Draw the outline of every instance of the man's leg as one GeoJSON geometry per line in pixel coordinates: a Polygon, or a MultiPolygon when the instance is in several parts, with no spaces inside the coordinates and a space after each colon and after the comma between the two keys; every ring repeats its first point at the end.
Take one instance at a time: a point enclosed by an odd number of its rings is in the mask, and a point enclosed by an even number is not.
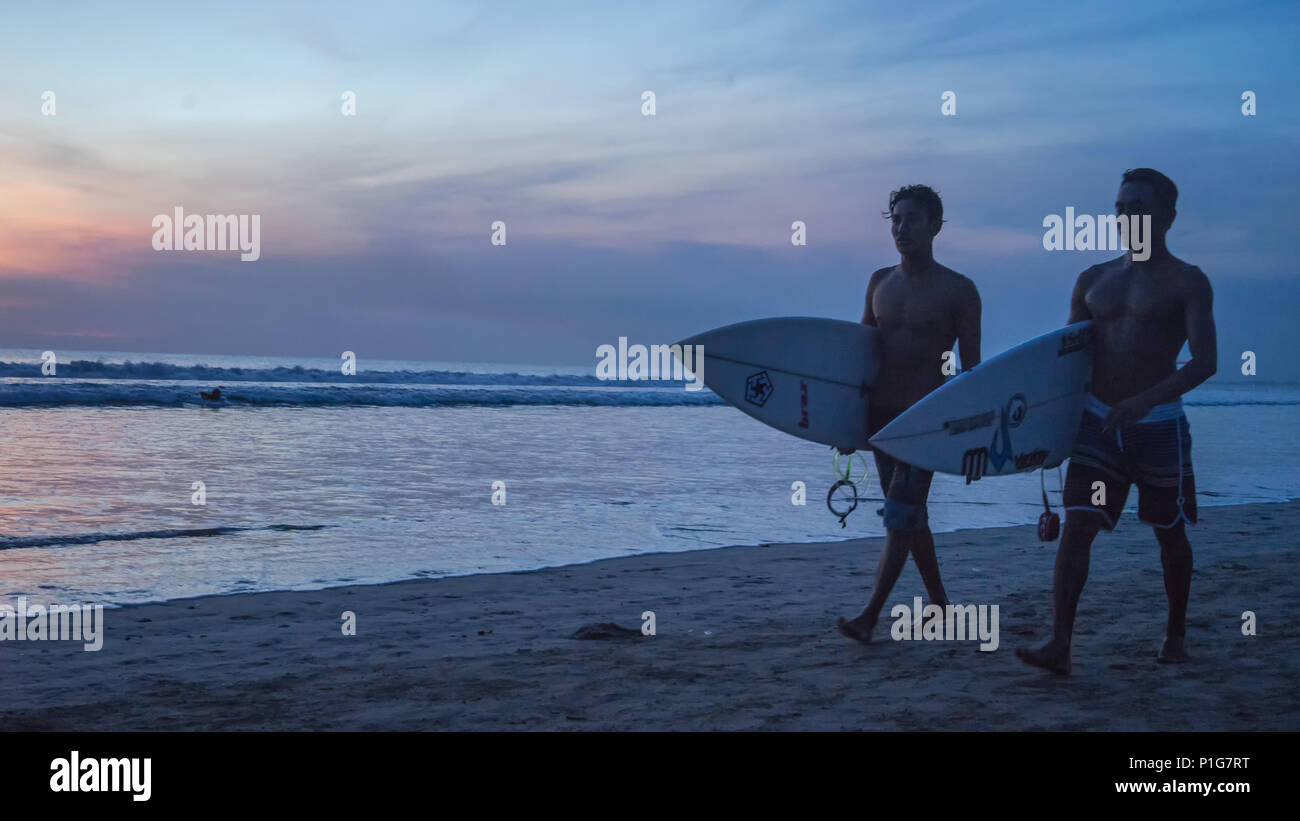
{"type": "Polygon", "coordinates": [[[898,498],[907,504],[899,509],[904,511],[909,531],[911,552],[931,602],[940,606],[945,606],[949,603],[941,580],[932,533],[928,526],[928,497],[933,477],[932,472],[908,465],[899,467],[898,498]]]}
{"type": "Polygon", "coordinates": [[[875,625],[890,593],[897,581],[907,560],[911,536],[910,532],[887,529],[885,543],[877,565],[871,597],[859,615],[850,620],[840,619],[838,625],[840,632],[863,643],[868,643],[875,625]]]}
{"type": "Polygon", "coordinates": [[[943,605],[948,603],[940,578],[932,534],[929,530],[926,504],[933,474],[898,461],[876,450],[875,457],[885,501],[883,512],[887,538],[878,564],[870,600],[861,613],[852,620],[839,619],[838,626],[841,633],[864,643],[869,642],[871,633],[904,567],[909,551],[913,555],[932,603],[943,605]]]}
{"type": "Polygon", "coordinates": [[[1077,607],[1087,578],[1090,561],[1090,548],[1102,524],[1102,516],[1098,513],[1070,510],[1067,515],[1055,564],[1053,594],[1054,614],[1052,639],[1038,650],[1016,649],[1016,656],[1026,663],[1061,674],[1068,674],[1070,670],[1070,646],[1077,607]]]}
{"type": "Polygon", "coordinates": [[[1139,502],[1139,519],[1150,524],[1161,547],[1161,560],[1169,609],[1164,643],[1156,658],[1159,663],[1179,663],[1189,660],[1185,648],[1186,616],[1193,565],[1193,557],[1184,524],[1197,521],[1195,478],[1191,460],[1191,439],[1186,417],[1180,416],[1175,420],[1138,423],[1132,442],[1138,470],[1139,502]]]}
{"type": "Polygon", "coordinates": [[[1072,635],[1078,603],[1089,571],[1091,545],[1100,529],[1110,530],[1120,518],[1131,488],[1132,461],[1120,445],[1119,432],[1107,428],[1103,418],[1108,409],[1086,406],[1071,454],[1062,499],[1067,514],[1055,563],[1053,586],[1053,634],[1051,640],[1036,651],[1017,647],[1016,654],[1023,662],[1064,675],[1070,672],[1072,635]]]}
{"type": "MultiPolygon", "coordinates": [[[[851,619],[838,618],[837,628],[844,635],[864,643],[870,643],[872,632],[887,598],[903,569],[909,550],[909,534],[890,527],[891,521],[886,519],[886,538],[878,561],[871,597],[859,615],[851,619]]],[[[900,463],[879,451],[874,451],[874,457],[882,493],[886,500],[887,507],[894,479],[900,463]]]]}
{"type": "Polygon", "coordinates": [[[1164,581],[1169,607],[1165,641],[1156,659],[1161,663],[1180,663],[1189,660],[1185,648],[1186,616],[1193,565],[1193,554],[1181,520],[1171,528],[1153,527],[1154,532],[1161,547],[1161,559],[1164,572],[1164,581]]]}
{"type": "Polygon", "coordinates": [[[941,578],[932,533],[927,526],[917,531],[913,532],[910,545],[913,558],[924,584],[931,603],[943,607],[949,603],[941,578]]]}
{"type": "Polygon", "coordinates": [[[927,526],[919,530],[887,530],[885,545],[878,563],[871,598],[863,610],[855,619],[844,621],[841,631],[861,641],[867,641],[905,565],[908,553],[912,554],[925,585],[931,603],[946,607],[948,601],[941,579],[932,535],[927,526]]]}

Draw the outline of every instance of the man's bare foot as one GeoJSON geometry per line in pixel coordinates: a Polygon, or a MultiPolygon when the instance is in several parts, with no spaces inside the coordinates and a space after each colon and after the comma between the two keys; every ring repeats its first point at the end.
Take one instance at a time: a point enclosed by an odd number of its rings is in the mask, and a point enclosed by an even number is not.
{"type": "Polygon", "coordinates": [[[1071,663],[1068,650],[1062,650],[1050,642],[1037,650],[1033,650],[1022,648],[1015,648],[1015,655],[1026,664],[1039,667],[1059,675],[1069,675],[1071,670],[1071,663]]]}
{"type": "Polygon", "coordinates": [[[848,621],[841,616],[837,622],[837,627],[840,633],[847,637],[864,644],[869,644],[871,640],[871,634],[874,624],[865,624],[860,617],[848,621]]]}
{"type": "Polygon", "coordinates": [[[1185,649],[1184,638],[1166,635],[1163,645],[1157,656],[1157,662],[1163,664],[1186,663],[1190,658],[1185,649]]]}

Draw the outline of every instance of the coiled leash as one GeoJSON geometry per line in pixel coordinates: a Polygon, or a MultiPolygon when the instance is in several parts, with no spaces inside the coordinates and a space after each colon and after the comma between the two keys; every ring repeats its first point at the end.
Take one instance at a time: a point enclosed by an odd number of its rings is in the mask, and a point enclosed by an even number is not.
{"type": "Polygon", "coordinates": [[[838,518],[842,528],[846,528],[846,519],[856,508],[858,504],[857,484],[866,481],[868,474],[868,467],[865,459],[857,450],[850,454],[843,472],[840,468],[840,451],[834,448],[833,469],[838,479],[828,492],[827,499],[827,508],[838,518]],[[863,467],[862,475],[855,481],[851,476],[853,456],[857,454],[863,467]],[[841,492],[837,498],[837,491],[841,492]]]}

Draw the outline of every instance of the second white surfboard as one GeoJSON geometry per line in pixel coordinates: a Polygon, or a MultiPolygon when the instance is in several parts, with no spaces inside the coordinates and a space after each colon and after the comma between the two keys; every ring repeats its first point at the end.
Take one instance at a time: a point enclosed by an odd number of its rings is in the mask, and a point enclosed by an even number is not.
{"type": "Polygon", "coordinates": [[[1068,457],[1078,430],[1092,373],[1092,322],[1082,322],[1045,334],[1014,347],[959,376],[927,395],[870,439],[871,445],[898,459],[929,470],[959,475],[1001,475],[1057,466],[1068,457]]]}

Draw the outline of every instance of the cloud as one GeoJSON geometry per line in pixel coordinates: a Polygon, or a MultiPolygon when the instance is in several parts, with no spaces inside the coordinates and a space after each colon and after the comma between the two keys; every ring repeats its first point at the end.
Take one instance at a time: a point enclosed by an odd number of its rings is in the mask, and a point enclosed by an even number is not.
{"type": "Polygon", "coordinates": [[[591,14],[575,6],[377,3],[360,16],[351,5],[322,2],[307,16],[239,6],[195,18],[183,37],[164,36],[142,22],[170,7],[130,7],[111,17],[18,9],[1,42],[0,139],[0,303],[8,343],[82,333],[150,349],[306,353],[349,345],[432,358],[572,360],[624,329],[664,339],[751,316],[794,311],[857,318],[867,273],[896,259],[881,212],[893,187],[923,181],[942,191],[949,221],[936,245],[941,260],[975,277],[985,295],[988,345],[1013,342],[1060,321],[1074,276],[1096,258],[1043,252],[1041,218],[1066,208],[1108,214],[1121,170],[1149,164],[1168,172],[1184,191],[1172,239],[1176,252],[1209,270],[1224,300],[1224,323],[1272,333],[1288,322],[1270,306],[1289,304],[1297,286],[1289,240],[1300,173],[1293,146],[1297,115],[1278,102],[1300,72],[1283,24],[1297,13],[1279,5],[1163,4],[1151,11],[1105,2],[1080,17],[1028,4],[991,7],[948,2],[869,13],[839,4],[659,5],[591,14]],[[178,206],[188,213],[261,214],[264,260],[150,251],[151,218],[178,206]],[[1259,118],[1240,117],[1238,95],[1247,86],[1262,94],[1259,118]],[[39,116],[39,89],[59,91],[58,117],[39,116]],[[509,246],[489,246],[489,225],[498,218],[508,225],[509,246]],[[1253,308],[1232,294],[1258,285],[1271,300],[1253,308]],[[339,93],[357,91],[359,116],[340,116],[339,93]],[[939,116],[939,94],[958,93],[958,117],[939,116]],[[808,248],[788,242],[795,219],[808,224],[808,248]],[[657,93],[658,116],[640,116],[641,92],[657,93]]]}

